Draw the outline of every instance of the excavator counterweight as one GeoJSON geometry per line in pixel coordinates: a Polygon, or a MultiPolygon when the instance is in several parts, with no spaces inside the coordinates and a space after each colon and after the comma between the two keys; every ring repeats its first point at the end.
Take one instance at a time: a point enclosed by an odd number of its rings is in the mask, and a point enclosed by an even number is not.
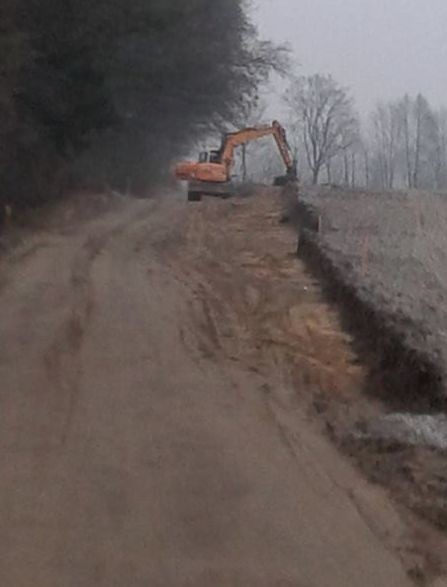
{"type": "Polygon", "coordinates": [[[282,159],[286,168],[286,175],[274,179],[274,185],[283,185],[297,180],[296,164],[287,141],[286,132],[279,122],[275,121],[270,125],[248,128],[224,135],[220,149],[215,151],[201,153],[198,162],[187,161],[178,163],[175,168],[175,175],[177,179],[188,182],[188,200],[193,201],[199,201],[203,195],[211,195],[223,197],[231,196],[235,190],[231,182],[231,170],[233,166],[235,149],[240,146],[266,136],[273,136],[278,147],[282,159]]]}

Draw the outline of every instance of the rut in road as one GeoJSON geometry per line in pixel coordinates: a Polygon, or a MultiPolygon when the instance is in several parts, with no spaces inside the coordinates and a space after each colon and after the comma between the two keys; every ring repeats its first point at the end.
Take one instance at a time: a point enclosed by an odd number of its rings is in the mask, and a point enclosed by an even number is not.
{"type": "Polygon", "coordinates": [[[380,489],[370,487],[328,443],[306,410],[307,398],[330,386],[340,396],[362,384],[363,375],[335,313],[324,301],[318,286],[293,256],[293,238],[278,225],[279,210],[269,194],[253,199],[224,202],[215,200],[191,207],[175,197],[150,201],[123,201],[101,216],[63,231],[54,229],[35,235],[29,255],[16,255],[5,261],[5,282],[0,292],[0,341],[2,345],[0,411],[1,470],[0,485],[0,575],[3,584],[39,587],[64,586],[280,586],[313,587],[410,585],[415,563],[411,531],[380,489]]]}

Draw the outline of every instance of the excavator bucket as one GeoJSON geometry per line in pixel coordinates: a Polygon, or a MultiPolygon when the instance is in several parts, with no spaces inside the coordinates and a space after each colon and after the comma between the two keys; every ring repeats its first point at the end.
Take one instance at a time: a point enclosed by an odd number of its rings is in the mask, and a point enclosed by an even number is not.
{"type": "Polygon", "coordinates": [[[286,175],[282,175],[284,176],[278,176],[274,178],[273,185],[276,187],[281,187],[287,185],[290,181],[288,176],[286,175]]]}
{"type": "Polygon", "coordinates": [[[290,168],[287,170],[287,174],[282,176],[278,176],[274,178],[273,186],[284,186],[298,181],[297,166],[296,160],[294,161],[290,168]]]}

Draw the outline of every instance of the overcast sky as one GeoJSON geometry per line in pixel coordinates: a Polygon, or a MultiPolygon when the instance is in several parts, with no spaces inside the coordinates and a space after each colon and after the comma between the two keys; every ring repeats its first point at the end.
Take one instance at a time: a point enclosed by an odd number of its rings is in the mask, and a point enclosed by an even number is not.
{"type": "Polygon", "coordinates": [[[379,99],[397,98],[406,92],[415,93],[422,91],[434,105],[447,104],[447,0],[255,0],[255,20],[263,36],[277,41],[290,43],[302,73],[330,73],[342,84],[350,87],[360,110],[364,112],[371,108],[379,99]]]}

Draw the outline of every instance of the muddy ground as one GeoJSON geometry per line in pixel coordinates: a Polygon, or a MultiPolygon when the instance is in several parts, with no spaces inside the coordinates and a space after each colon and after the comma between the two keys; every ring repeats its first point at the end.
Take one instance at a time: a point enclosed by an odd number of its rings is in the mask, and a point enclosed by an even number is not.
{"type": "Polygon", "coordinates": [[[183,195],[169,194],[147,201],[112,198],[76,199],[36,222],[32,232],[19,231],[19,244],[1,257],[0,312],[0,550],[0,584],[39,587],[82,586],[314,587],[442,585],[446,574],[447,546],[444,534],[413,512],[422,504],[443,512],[443,495],[436,504],[426,479],[427,461],[436,464],[442,483],[444,471],[433,453],[361,440],[353,434],[361,424],[381,417],[388,409],[372,392],[369,366],[340,315],[308,263],[296,258],[296,233],[280,224],[283,204],[277,190],[259,190],[252,197],[225,201],[210,199],[188,206],[183,195]],[[368,474],[364,477],[346,454],[368,474]]]}
{"type": "Polygon", "coordinates": [[[188,205],[183,196],[173,195],[148,201],[118,200],[62,206],[48,222],[39,223],[12,253],[3,256],[0,295],[0,551],[0,584],[36,587],[121,586],[316,587],[441,585],[447,550],[442,534],[401,507],[399,494],[392,501],[384,488],[367,481],[330,442],[342,423],[346,432],[359,415],[380,415],[382,407],[366,395],[368,374],[342,325],[337,309],[327,301],[319,283],[295,255],[296,235],[280,225],[281,205],[276,191],[229,201],[206,199],[199,205],[188,205]]]}
{"type": "MultiPolygon", "coordinates": [[[[299,218],[301,233],[299,253],[313,273],[321,278],[327,297],[339,303],[345,328],[355,335],[355,349],[368,369],[367,395],[380,412],[414,423],[422,421],[414,415],[443,413],[446,405],[447,325],[447,239],[445,232],[447,217],[447,201],[438,195],[401,193],[389,195],[325,189],[304,189],[300,197],[299,218]]],[[[430,446],[423,442],[414,442],[414,436],[421,431],[408,429],[407,439],[396,423],[396,435],[380,434],[380,416],[369,414],[363,398],[352,400],[344,414],[331,401],[323,406],[332,438],[358,462],[370,479],[388,486],[395,497],[443,530],[447,530],[447,455],[435,442],[430,446]]],[[[445,421],[436,420],[435,441],[445,431],[445,421]]]]}

